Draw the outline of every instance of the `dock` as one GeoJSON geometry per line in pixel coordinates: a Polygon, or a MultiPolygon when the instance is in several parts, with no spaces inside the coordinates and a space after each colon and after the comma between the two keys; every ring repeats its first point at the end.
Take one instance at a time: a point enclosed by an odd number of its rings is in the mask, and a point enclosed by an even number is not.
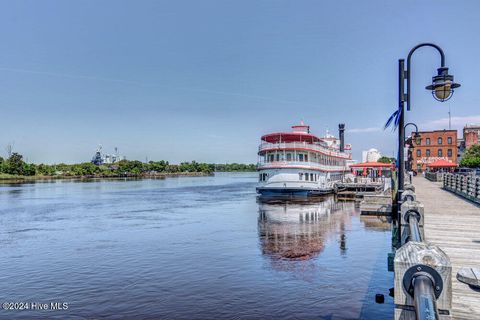
{"type": "Polygon", "coordinates": [[[334,191],[337,196],[343,200],[359,200],[363,199],[364,195],[378,194],[382,192],[384,187],[384,184],[380,182],[358,183],[337,182],[334,187],[334,191]]]}
{"type": "Polygon", "coordinates": [[[464,320],[471,319],[480,319],[480,290],[472,288],[456,279],[457,273],[462,267],[471,267],[480,268],[480,207],[472,202],[458,196],[451,192],[444,190],[441,182],[432,182],[418,175],[412,180],[416,190],[417,200],[421,201],[425,207],[424,228],[427,241],[440,247],[449,256],[452,267],[452,319],[464,320]]]}

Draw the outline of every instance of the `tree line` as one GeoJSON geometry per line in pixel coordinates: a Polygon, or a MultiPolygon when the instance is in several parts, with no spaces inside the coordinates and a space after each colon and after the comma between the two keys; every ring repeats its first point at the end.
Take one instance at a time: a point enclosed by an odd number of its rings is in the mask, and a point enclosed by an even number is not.
{"type": "Polygon", "coordinates": [[[146,163],[136,160],[122,160],[113,164],[96,165],[90,162],[86,162],[77,164],[36,164],[24,162],[22,154],[14,153],[6,159],[0,157],[0,173],[12,175],[27,176],[126,176],[131,175],[136,176],[160,173],[200,173],[209,174],[215,172],[238,172],[255,171],[255,164],[240,164],[236,163],[226,164],[217,164],[201,163],[194,161],[177,164],[171,164],[167,161],[150,161],[146,163]]]}

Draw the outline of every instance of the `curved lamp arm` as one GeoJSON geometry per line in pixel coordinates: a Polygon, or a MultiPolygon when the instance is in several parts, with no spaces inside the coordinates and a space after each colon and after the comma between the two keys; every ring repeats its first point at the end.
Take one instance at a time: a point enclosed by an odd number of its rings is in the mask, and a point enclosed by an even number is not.
{"type": "Polygon", "coordinates": [[[441,58],[441,67],[445,67],[445,55],[442,49],[438,46],[432,43],[421,43],[410,50],[410,51],[407,58],[407,69],[406,73],[407,85],[407,95],[406,99],[407,105],[407,110],[410,110],[410,95],[411,97],[410,88],[410,82],[411,70],[410,72],[411,64],[411,57],[414,52],[419,48],[427,46],[435,48],[439,53],[441,58]]]}
{"type": "Polygon", "coordinates": [[[418,132],[418,128],[416,124],[414,123],[410,123],[412,122],[408,123],[404,126],[405,130],[408,125],[413,125],[415,128],[415,132],[418,132]]]}

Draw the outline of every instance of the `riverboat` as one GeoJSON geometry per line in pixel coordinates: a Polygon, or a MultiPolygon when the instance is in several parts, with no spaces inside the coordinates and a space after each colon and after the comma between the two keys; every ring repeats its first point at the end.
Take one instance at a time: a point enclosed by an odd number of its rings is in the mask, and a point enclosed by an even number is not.
{"type": "Polygon", "coordinates": [[[256,190],[262,196],[311,196],[332,193],[334,189],[334,183],[343,179],[348,170],[347,161],[351,159],[351,145],[344,145],[344,124],[339,124],[339,139],[327,132],[324,137],[318,137],[310,133],[310,127],[302,122],[298,125],[294,125],[291,132],[280,132],[267,134],[261,137],[261,143],[259,147],[257,170],[259,174],[259,181],[256,190]]]}

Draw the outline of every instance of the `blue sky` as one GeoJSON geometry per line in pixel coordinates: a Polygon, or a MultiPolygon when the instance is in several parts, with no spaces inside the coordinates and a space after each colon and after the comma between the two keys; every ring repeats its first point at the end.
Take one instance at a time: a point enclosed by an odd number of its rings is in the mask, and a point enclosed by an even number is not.
{"type": "Polygon", "coordinates": [[[421,129],[442,129],[448,127],[448,109],[451,108],[453,128],[460,128],[466,123],[480,123],[478,84],[480,48],[478,41],[480,1],[272,1],[23,1],[14,1],[0,1],[0,154],[5,156],[4,146],[13,142],[15,150],[34,162],[71,162],[89,161],[99,143],[110,153],[116,145],[128,159],[163,159],[175,162],[194,160],[212,162],[255,162],[259,137],[266,132],[285,130],[302,119],[311,126],[314,133],[323,134],[327,128],[335,132],[339,122],[345,122],[348,130],[346,140],[353,145],[354,157],[360,159],[362,150],[375,147],[388,155],[395,154],[395,133],[380,129],[397,104],[397,64],[417,42],[434,42],[444,49],[450,71],[462,86],[447,103],[436,102],[424,88],[431,80],[439,63],[438,55],[433,49],[422,49],[413,57],[412,108],[406,120],[416,122],[421,129]]]}

